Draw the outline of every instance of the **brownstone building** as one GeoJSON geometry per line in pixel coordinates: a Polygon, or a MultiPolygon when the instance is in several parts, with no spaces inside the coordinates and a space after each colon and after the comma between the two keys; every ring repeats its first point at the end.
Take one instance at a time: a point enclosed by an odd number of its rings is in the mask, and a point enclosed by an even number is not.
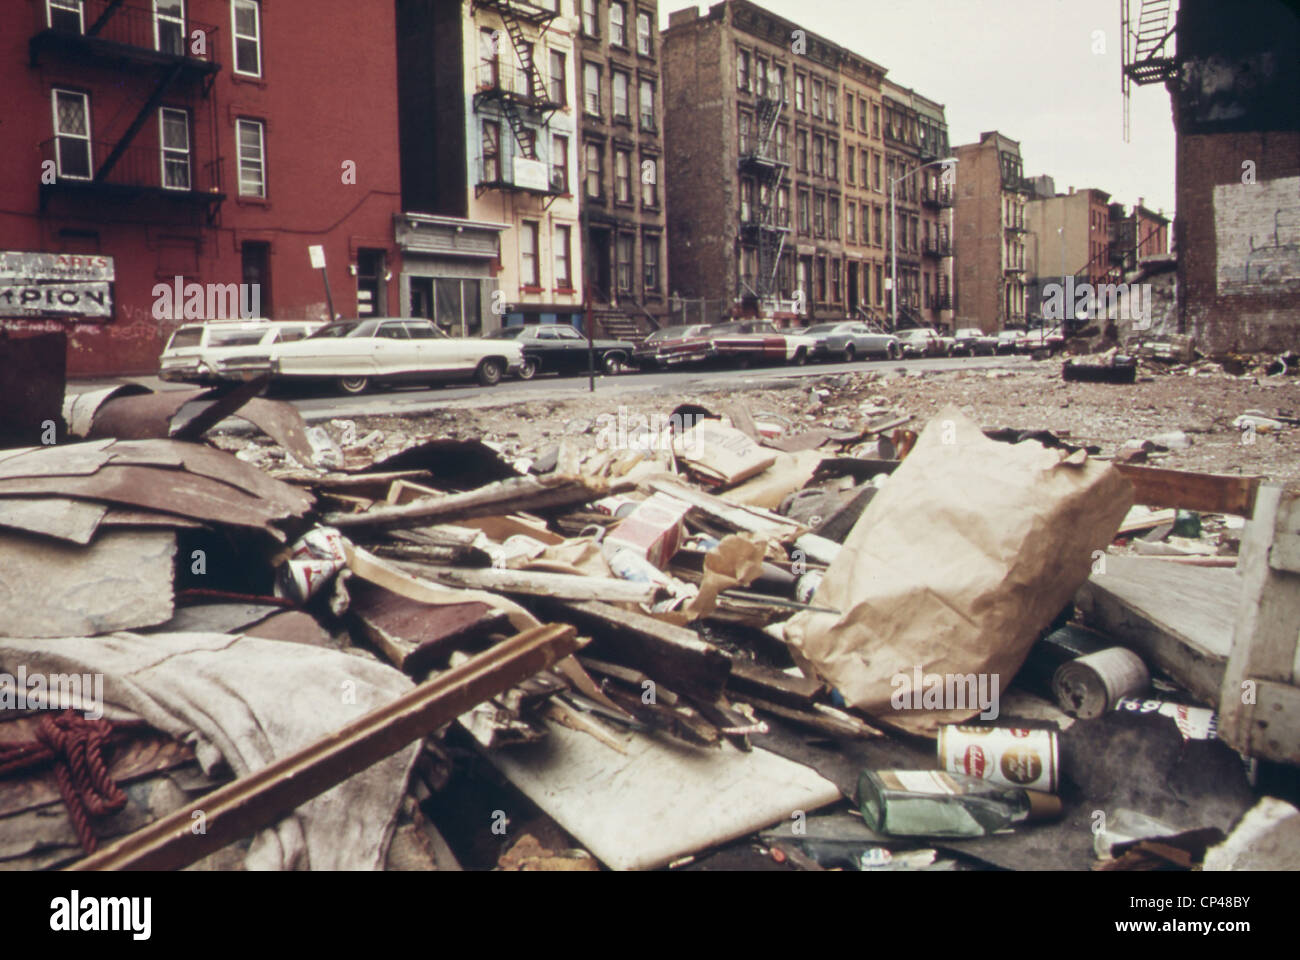
{"type": "Polygon", "coordinates": [[[865,316],[883,325],[888,311],[885,282],[888,275],[888,184],[885,178],[885,154],[882,94],[884,69],[846,50],[841,57],[840,74],[843,96],[843,137],[844,141],[843,182],[845,201],[845,246],[849,315],[865,316]]]}
{"type": "Polygon", "coordinates": [[[953,243],[957,273],[954,284],[955,324],[959,327],[978,327],[988,333],[1026,323],[1026,199],[1034,194],[1033,182],[1024,176],[1019,144],[996,131],[983,132],[978,142],[955,147],[957,161],[955,206],[953,212],[953,243]]]}
{"type": "Polygon", "coordinates": [[[578,79],[582,102],[580,126],[582,184],[581,229],[587,283],[598,324],[610,335],[635,336],[663,324],[670,287],[665,251],[666,199],[664,190],[663,99],[656,0],[574,0],[580,16],[580,59],[578,79]]]}
{"type": "MultiPolygon", "coordinates": [[[[950,156],[944,107],[908,89],[885,80],[883,100],[886,159],[886,201],[889,183],[897,180],[894,199],[897,230],[898,319],[900,326],[952,327],[951,269],[953,250],[951,238],[953,197],[951,184],[945,181],[944,168],[935,162],[950,156]]],[[[894,254],[887,237],[886,258],[894,254]]],[[[895,222],[886,209],[887,223],[895,222]]]]}

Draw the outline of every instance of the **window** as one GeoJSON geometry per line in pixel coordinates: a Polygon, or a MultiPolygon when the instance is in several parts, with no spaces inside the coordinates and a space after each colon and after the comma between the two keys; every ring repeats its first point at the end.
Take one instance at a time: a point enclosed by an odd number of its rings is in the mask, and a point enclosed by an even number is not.
{"type": "Polygon", "coordinates": [[[266,242],[243,241],[240,246],[242,282],[251,290],[256,290],[261,314],[266,317],[272,316],[270,265],[270,244],[266,242]]]}
{"type": "Polygon", "coordinates": [[[585,191],[587,197],[596,199],[603,198],[603,153],[600,145],[595,143],[586,143],[585,148],[585,191]]]}
{"type": "Polygon", "coordinates": [[[817,79],[813,79],[812,84],[812,89],[811,112],[814,117],[820,117],[824,85],[822,81],[817,79]]]}
{"type": "Polygon", "coordinates": [[[755,93],[760,97],[769,97],[769,83],[768,62],[765,58],[759,57],[755,57],[755,93]]]}
{"type": "Polygon", "coordinates": [[[838,140],[832,139],[828,139],[827,143],[828,157],[828,176],[832,179],[839,180],[839,144],[838,140]]]}
{"type": "Polygon", "coordinates": [[[83,0],[47,0],[47,24],[52,29],[81,34],[84,30],[84,21],[83,0]]]}
{"type": "Polygon", "coordinates": [[[819,135],[815,135],[812,140],[813,151],[812,156],[812,169],[814,174],[822,176],[825,172],[825,141],[823,137],[819,135]]]}
{"type": "Polygon", "coordinates": [[[883,246],[883,231],[882,227],[883,219],[882,208],[879,206],[873,206],[873,236],[875,245],[879,246],[883,246]]]}
{"type": "Polygon", "coordinates": [[[789,92],[786,83],[786,68],[783,66],[774,66],[776,77],[776,81],[779,92],[779,96],[773,99],[778,99],[784,103],[789,103],[789,92]]]}
{"type": "Polygon", "coordinates": [[[817,193],[814,198],[814,235],[818,237],[824,237],[826,233],[826,198],[824,194],[817,193]]]}
{"type": "Polygon", "coordinates": [[[833,123],[837,121],[837,93],[836,88],[832,85],[828,85],[826,93],[826,119],[833,123]]]}
{"type": "Polygon", "coordinates": [[[659,267],[660,244],[658,236],[647,234],[642,239],[643,255],[643,291],[648,292],[656,292],[660,290],[659,267]]]}
{"type": "Polygon", "coordinates": [[[878,192],[883,192],[883,187],[881,161],[881,156],[878,154],[873,154],[873,174],[872,176],[874,189],[878,192]]]}
{"type": "Polygon", "coordinates": [[[794,85],[795,91],[795,108],[801,112],[806,110],[806,76],[796,72],[794,85]]]}
{"type": "Polygon", "coordinates": [[[630,120],[630,105],[629,101],[630,81],[629,75],[621,71],[614,71],[612,84],[613,94],[613,114],[615,119],[630,120]]]}
{"type": "Polygon", "coordinates": [[[841,300],[841,272],[842,266],[841,261],[837,258],[831,259],[831,301],[838,304],[841,300]]]}
{"type": "Polygon", "coordinates": [[[480,60],[478,82],[478,89],[494,89],[500,87],[500,65],[498,53],[498,35],[496,31],[486,28],[481,28],[479,35],[479,50],[480,60]]]}
{"type": "Polygon", "coordinates": [[[184,190],[192,189],[190,173],[190,145],[188,113],[184,110],[159,108],[159,138],[161,153],[162,186],[167,189],[184,190]]]}
{"type": "Polygon", "coordinates": [[[177,56],[184,56],[186,34],[184,12],[184,0],[154,0],[154,24],[156,49],[160,52],[177,56]]]}
{"type": "Polygon", "coordinates": [[[482,183],[496,183],[501,181],[500,137],[501,131],[499,122],[484,120],[482,124],[482,137],[481,141],[482,157],[482,183]]]}
{"type": "Polygon", "coordinates": [[[860,179],[861,185],[864,190],[870,188],[869,163],[869,154],[867,149],[863,147],[860,152],[861,160],[861,175],[860,179]]]}
{"type": "Polygon", "coordinates": [[[777,225],[783,227],[789,227],[790,189],[786,186],[781,186],[777,195],[777,225]]]}
{"type": "Polygon", "coordinates": [[[796,130],[796,167],[799,172],[807,172],[808,168],[808,135],[807,131],[801,130],[796,130]]]}
{"type": "Polygon", "coordinates": [[[572,291],[571,256],[571,226],[558,224],[555,228],[555,285],[558,290],[572,291]]]}
{"type": "Polygon", "coordinates": [[[239,183],[239,194],[243,196],[266,197],[264,133],[264,126],[262,121],[239,119],[237,125],[239,183]]]}
{"type": "Polygon", "coordinates": [[[642,206],[646,208],[656,208],[658,204],[657,185],[658,167],[656,158],[642,158],[642,206]]]}
{"type": "Polygon", "coordinates": [[[232,0],[232,32],[234,39],[234,72],[258,77],[262,74],[260,52],[260,5],[254,0],[232,0]]]}
{"type": "Polygon", "coordinates": [[[846,89],[845,94],[845,111],[844,118],[846,127],[850,129],[854,128],[854,101],[853,94],[846,89]]]}
{"type": "Polygon", "coordinates": [[[855,149],[852,145],[846,146],[845,165],[846,180],[849,185],[855,185],[856,170],[855,149]]]}
{"type": "Polygon", "coordinates": [[[740,214],[740,219],[743,224],[752,220],[753,214],[753,205],[754,183],[752,179],[745,178],[741,181],[740,214]]]}
{"type": "Polygon", "coordinates": [[[857,243],[856,218],[856,206],[853,202],[846,203],[846,241],[857,243]]]}
{"type": "Polygon", "coordinates": [[[875,299],[877,306],[883,306],[884,301],[883,290],[883,266],[878,263],[875,267],[875,299]]]}
{"type": "MultiPolygon", "coordinates": [[[[387,272],[385,265],[385,250],[372,248],[360,248],[357,253],[356,275],[357,287],[357,317],[387,315],[386,304],[386,283],[384,279],[387,272]]],[[[405,324],[408,336],[414,337],[424,333],[433,334],[426,324],[405,324]]]]}
{"type": "Polygon", "coordinates": [[[738,49],[736,65],[737,85],[738,90],[745,92],[750,92],[750,55],[748,51],[738,49]]]}
{"type": "Polygon", "coordinates": [[[649,13],[640,12],[637,16],[637,49],[639,54],[648,56],[652,54],[652,42],[651,21],[649,13]]]}
{"type": "Polygon", "coordinates": [[[569,147],[569,137],[557,134],[552,137],[551,176],[550,186],[553,192],[566,195],[570,192],[568,173],[569,147]]]}
{"type": "Polygon", "coordinates": [[[562,106],[567,106],[566,83],[566,56],[562,51],[550,50],[550,102],[562,106]]]}
{"type": "Polygon", "coordinates": [[[587,62],[584,66],[584,109],[586,113],[596,116],[601,116],[601,73],[599,65],[587,62]]]}
{"type": "Polygon", "coordinates": [[[85,93],[55,89],[52,94],[53,119],[56,142],[57,173],[60,177],[76,179],[92,179],[92,154],[90,134],[88,97],[85,93]]]}
{"type": "Polygon", "coordinates": [[[626,46],[625,26],[626,16],[626,4],[617,1],[611,3],[609,16],[610,28],[610,42],[615,45],[626,46]]]}
{"type": "Polygon", "coordinates": [[[872,104],[871,108],[872,124],[872,136],[878,139],[880,136],[880,109],[878,104],[872,104]]]}
{"type": "Polygon", "coordinates": [[[625,150],[615,150],[615,179],[616,183],[615,198],[618,203],[632,203],[631,180],[631,153],[625,150]]]}
{"type": "Polygon", "coordinates": [[[804,190],[800,190],[798,194],[798,230],[800,234],[807,235],[810,231],[810,199],[808,191],[804,190]]]}
{"type": "Polygon", "coordinates": [[[598,36],[598,23],[597,0],[582,0],[582,30],[585,35],[593,38],[598,36]]]}
{"type": "Polygon", "coordinates": [[[654,86],[652,81],[641,79],[640,84],[640,129],[647,131],[655,131],[654,91],[654,86]]]}
{"type": "Polygon", "coordinates": [[[634,252],[635,240],[634,236],[627,234],[619,234],[616,243],[616,276],[618,291],[624,293],[631,293],[633,285],[634,252]]]}
{"type": "Polygon", "coordinates": [[[864,97],[859,97],[859,128],[865,136],[868,130],[868,124],[867,120],[868,114],[868,100],[864,97]]]}
{"type": "Polygon", "coordinates": [[[831,239],[839,239],[840,235],[840,206],[841,202],[838,197],[831,197],[829,200],[829,235],[831,239]]]}
{"type": "Polygon", "coordinates": [[[826,270],[826,256],[818,256],[816,259],[816,299],[820,302],[826,302],[827,283],[826,270]]]}
{"type": "Polygon", "coordinates": [[[539,270],[538,252],[539,242],[539,224],[534,221],[521,221],[520,240],[521,272],[521,284],[526,287],[539,288],[541,284],[539,270]]]}

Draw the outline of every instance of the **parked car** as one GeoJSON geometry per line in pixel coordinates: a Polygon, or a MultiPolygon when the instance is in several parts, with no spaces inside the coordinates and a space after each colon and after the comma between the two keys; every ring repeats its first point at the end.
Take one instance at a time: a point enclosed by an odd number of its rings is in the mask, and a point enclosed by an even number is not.
{"type": "Polygon", "coordinates": [[[651,333],[633,353],[632,360],[636,366],[649,369],[703,361],[712,356],[712,344],[706,333],[709,327],[706,323],[662,328],[651,333]]]}
{"type": "Polygon", "coordinates": [[[953,353],[974,356],[981,354],[995,355],[997,347],[997,338],[983,333],[979,328],[960,328],[954,331],[953,340],[953,353]]]}
{"type": "Polygon", "coordinates": [[[368,318],[337,321],[324,326],[307,338],[293,343],[277,344],[257,357],[243,358],[244,376],[269,370],[279,382],[333,382],[343,393],[360,394],[376,383],[426,383],[460,379],[475,379],[484,386],[494,385],[507,373],[517,373],[524,365],[523,349],[517,342],[480,338],[456,338],[447,336],[429,320],[417,318],[368,318]]]}
{"type": "Polygon", "coordinates": [[[929,328],[914,328],[898,331],[897,335],[902,357],[927,357],[951,355],[951,339],[941,337],[929,328]]]}
{"type": "Polygon", "coordinates": [[[867,324],[857,320],[814,324],[800,332],[816,341],[812,352],[815,359],[851,362],[861,357],[877,357],[896,359],[901,355],[897,337],[873,329],[867,324]]]}
{"type": "Polygon", "coordinates": [[[213,384],[237,375],[248,357],[255,363],[263,363],[270,346],[304,339],[323,325],[323,321],[272,321],[264,319],[214,321],[182,325],[172,333],[160,357],[158,375],[163,381],[213,384]]]}
{"type": "Polygon", "coordinates": [[[1027,353],[1046,349],[1052,355],[1064,348],[1065,336],[1061,328],[1057,326],[1052,328],[1039,327],[1022,334],[1017,340],[1017,349],[1021,352],[1027,353]]]}
{"type": "MultiPolygon", "coordinates": [[[[587,338],[571,325],[557,323],[507,327],[492,334],[492,339],[512,340],[523,347],[524,363],[519,372],[520,379],[530,379],[541,371],[562,374],[586,373],[590,364],[587,338]]],[[[607,374],[616,374],[628,368],[636,345],[626,340],[594,339],[592,345],[594,349],[596,369],[607,374]]]]}
{"type": "Polygon", "coordinates": [[[1012,328],[1000,330],[997,336],[996,341],[995,354],[1012,354],[1016,352],[1019,338],[1025,334],[1024,330],[1012,328]]]}
{"type": "Polygon", "coordinates": [[[800,332],[780,330],[769,320],[740,320],[713,325],[705,332],[712,344],[712,356],[720,360],[747,363],[756,361],[779,363],[792,362],[798,364],[806,363],[811,357],[816,344],[815,339],[800,332]]]}

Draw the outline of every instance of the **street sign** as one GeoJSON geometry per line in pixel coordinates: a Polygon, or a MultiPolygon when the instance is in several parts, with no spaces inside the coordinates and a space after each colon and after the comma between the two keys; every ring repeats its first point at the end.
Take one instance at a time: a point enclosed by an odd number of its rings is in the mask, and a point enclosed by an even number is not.
{"type": "Polygon", "coordinates": [[[15,252],[0,252],[0,280],[11,280],[26,283],[49,281],[96,281],[111,282],[115,280],[113,257],[96,255],[61,253],[15,252]]]}
{"type": "Polygon", "coordinates": [[[325,256],[323,245],[310,245],[308,249],[311,265],[313,269],[325,269],[326,265],[325,256]]]}

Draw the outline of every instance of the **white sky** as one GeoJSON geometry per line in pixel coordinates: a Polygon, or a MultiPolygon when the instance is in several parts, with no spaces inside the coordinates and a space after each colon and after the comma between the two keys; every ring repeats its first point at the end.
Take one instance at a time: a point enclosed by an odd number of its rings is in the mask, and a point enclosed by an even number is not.
{"type": "MultiPolygon", "coordinates": [[[[1124,143],[1121,86],[1120,0],[757,0],[758,4],[883,66],[890,79],[944,105],[952,145],[974,142],[982,131],[997,130],[1021,144],[1025,176],[1052,175],[1058,191],[1095,186],[1112,194],[1112,200],[1132,206],[1142,196],[1149,208],[1174,212],[1174,134],[1169,94],[1159,85],[1132,88],[1130,142],[1124,143]],[[1105,54],[1092,53],[1093,31],[1104,30],[1105,54]]],[[[660,0],[661,26],[666,28],[670,12],[692,5],[680,0],[660,0]]],[[[701,14],[712,4],[700,2],[701,14]]]]}

